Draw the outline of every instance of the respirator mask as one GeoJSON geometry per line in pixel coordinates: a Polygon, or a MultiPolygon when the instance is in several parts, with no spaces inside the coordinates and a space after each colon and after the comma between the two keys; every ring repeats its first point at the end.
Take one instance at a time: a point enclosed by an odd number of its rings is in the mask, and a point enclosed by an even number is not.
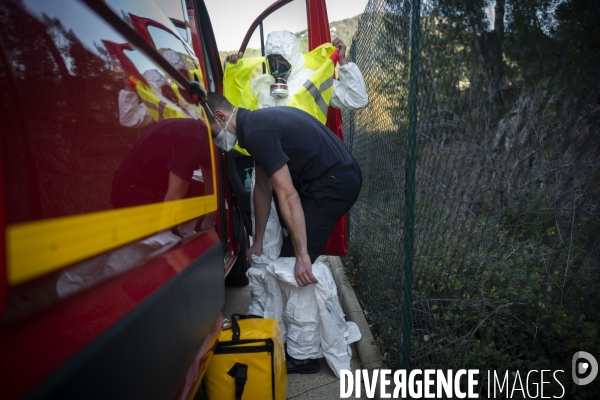
{"type": "Polygon", "coordinates": [[[266,57],[269,71],[269,74],[272,75],[275,81],[270,87],[270,95],[277,99],[287,98],[289,93],[288,90],[287,79],[289,78],[291,71],[291,67],[285,58],[277,54],[271,54],[266,57]]]}

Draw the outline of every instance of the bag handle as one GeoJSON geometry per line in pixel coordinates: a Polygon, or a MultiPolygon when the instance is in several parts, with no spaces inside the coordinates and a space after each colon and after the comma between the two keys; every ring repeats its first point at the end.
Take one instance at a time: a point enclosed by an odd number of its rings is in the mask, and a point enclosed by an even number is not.
{"type": "Polygon", "coordinates": [[[239,319],[261,318],[263,318],[259,316],[251,315],[236,314],[232,314],[231,318],[232,328],[232,341],[236,342],[240,340],[240,333],[241,335],[240,328],[238,322],[239,319]]]}
{"type": "Polygon", "coordinates": [[[233,314],[231,318],[232,326],[232,341],[236,342],[240,340],[240,328],[238,322],[239,319],[246,319],[245,315],[239,314],[233,314]]]}

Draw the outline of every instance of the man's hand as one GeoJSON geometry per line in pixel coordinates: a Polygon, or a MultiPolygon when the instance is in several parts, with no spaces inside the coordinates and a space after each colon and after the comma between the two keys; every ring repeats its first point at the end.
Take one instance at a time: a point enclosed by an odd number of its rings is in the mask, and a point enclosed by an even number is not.
{"type": "Polygon", "coordinates": [[[239,59],[243,57],[243,53],[241,52],[237,53],[239,54],[232,54],[227,56],[225,62],[228,63],[236,64],[239,59]]]}
{"type": "Polygon", "coordinates": [[[338,62],[340,66],[344,65],[348,63],[348,61],[346,57],[346,46],[342,41],[341,39],[337,38],[332,41],[332,44],[338,49],[339,53],[339,55],[338,62]]]}
{"type": "Polygon", "coordinates": [[[251,247],[247,250],[246,254],[247,258],[249,264],[252,264],[252,255],[256,255],[258,257],[262,255],[262,242],[254,241],[251,247]]]}
{"type": "Polygon", "coordinates": [[[299,286],[303,287],[312,284],[318,283],[318,281],[315,277],[312,272],[312,266],[310,258],[307,253],[304,257],[297,257],[294,272],[295,278],[299,286]]]}

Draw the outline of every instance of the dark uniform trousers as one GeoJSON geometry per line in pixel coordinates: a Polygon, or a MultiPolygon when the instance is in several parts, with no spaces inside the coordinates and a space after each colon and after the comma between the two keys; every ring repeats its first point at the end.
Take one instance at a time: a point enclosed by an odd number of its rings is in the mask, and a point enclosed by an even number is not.
{"type": "MultiPolygon", "coordinates": [[[[362,183],[362,175],[358,164],[354,163],[350,165],[333,167],[316,180],[302,183],[301,188],[297,188],[300,197],[305,219],[308,252],[313,264],[318,258],[326,244],[337,222],[344,214],[348,212],[358,198],[362,183]]],[[[284,237],[280,257],[296,257],[290,235],[284,237]]],[[[279,206],[276,199],[277,210],[281,223],[285,226],[279,210],[279,206]]]]}

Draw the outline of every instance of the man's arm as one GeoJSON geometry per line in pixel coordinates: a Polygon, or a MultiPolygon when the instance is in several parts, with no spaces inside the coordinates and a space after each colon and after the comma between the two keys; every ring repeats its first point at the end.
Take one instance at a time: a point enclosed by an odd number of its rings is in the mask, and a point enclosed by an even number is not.
{"type": "Polygon", "coordinates": [[[251,257],[254,253],[259,257],[262,253],[262,248],[264,235],[270,211],[272,195],[272,189],[267,176],[262,167],[256,166],[254,171],[255,175],[254,200],[255,226],[255,233],[252,246],[248,249],[247,254],[249,262],[251,262],[251,257]]]}
{"type": "Polygon", "coordinates": [[[168,189],[164,199],[165,202],[170,201],[182,199],[186,197],[189,187],[190,183],[178,176],[178,175],[171,171],[169,177],[168,189]]]}
{"type": "Polygon", "coordinates": [[[281,168],[274,173],[269,180],[273,188],[277,194],[281,213],[291,236],[292,243],[296,257],[295,272],[295,277],[299,286],[306,286],[310,284],[318,283],[312,272],[312,263],[307,250],[307,246],[306,227],[304,215],[299,195],[293,185],[287,164],[284,164],[281,168]]]}

